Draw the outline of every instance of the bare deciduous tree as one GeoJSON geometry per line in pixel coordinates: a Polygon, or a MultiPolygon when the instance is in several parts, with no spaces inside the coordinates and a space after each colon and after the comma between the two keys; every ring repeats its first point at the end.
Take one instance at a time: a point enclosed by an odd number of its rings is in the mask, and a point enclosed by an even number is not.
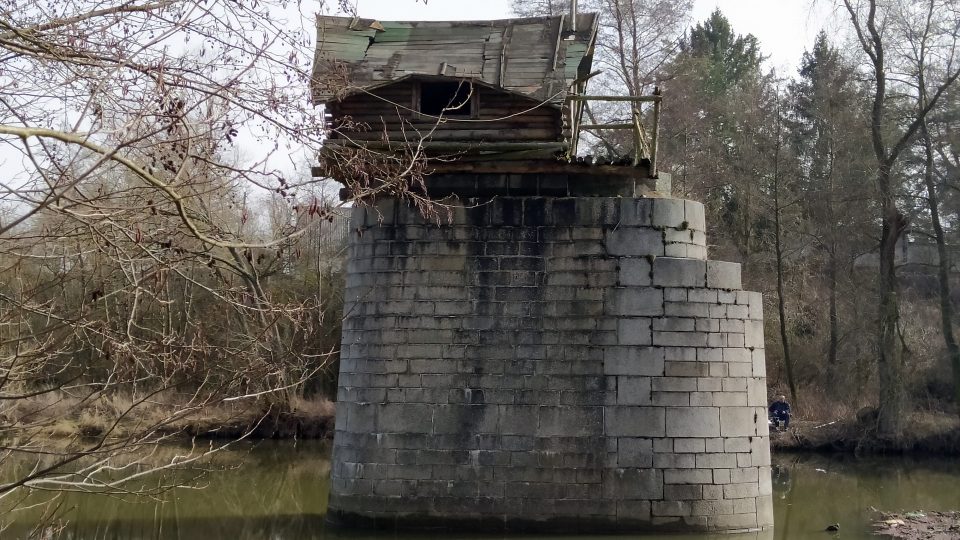
{"type": "MultiPolygon", "coordinates": [[[[290,409],[303,392],[307,381],[336,358],[337,313],[325,321],[320,269],[299,285],[301,262],[323,259],[326,231],[341,218],[332,199],[320,196],[324,181],[311,178],[302,163],[317,155],[327,127],[309,100],[314,25],[295,2],[264,0],[215,1],[150,0],[124,2],[4,0],[0,5],[0,152],[6,173],[0,184],[0,463],[36,459],[28,473],[0,484],[0,500],[13,501],[21,485],[114,489],[122,482],[108,465],[120,454],[139,453],[190,425],[205,407],[248,408],[267,416],[290,409]],[[319,287],[307,294],[290,293],[297,287],[319,287]],[[80,424],[79,432],[66,429],[67,420],[80,424]],[[77,419],[78,411],[100,418],[77,419]]],[[[423,170],[416,154],[380,157],[359,153],[337,160],[354,203],[385,192],[424,201],[415,187],[423,170]]],[[[191,461],[211,451],[206,447],[177,462],[191,461]]]]}
{"type": "Polygon", "coordinates": [[[899,81],[911,68],[909,50],[900,49],[899,44],[909,42],[908,36],[923,32],[923,18],[913,18],[909,14],[919,9],[925,11],[927,2],[900,0],[841,0],[866,59],[866,70],[873,86],[870,128],[875,164],[876,202],[880,213],[881,233],[879,247],[879,281],[878,344],[877,355],[880,383],[880,433],[895,439],[901,437],[907,404],[903,383],[905,372],[904,351],[900,335],[899,292],[895,263],[896,245],[908,223],[897,202],[904,182],[897,170],[901,157],[941,98],[960,76],[960,63],[952,62],[933,80],[927,80],[928,94],[901,118],[893,118],[892,92],[917,95],[916,89],[899,81]]]}
{"type": "MultiPolygon", "coordinates": [[[[664,66],[679,52],[685,27],[693,4],[692,0],[673,1],[665,0],[582,0],[577,7],[584,12],[600,13],[595,64],[602,72],[592,83],[591,93],[600,94],[640,96],[651,92],[654,86],[670,75],[664,66]]],[[[569,0],[513,0],[511,4],[514,12],[522,16],[560,15],[569,12],[570,4],[569,0]]],[[[629,121],[632,112],[621,104],[607,103],[596,109],[588,108],[587,113],[592,123],[615,123],[629,121]]],[[[597,130],[593,133],[608,151],[631,146],[626,132],[597,130]]]]}
{"type": "MultiPolygon", "coordinates": [[[[895,24],[901,27],[905,40],[899,44],[907,61],[912,79],[907,83],[916,88],[916,109],[921,111],[927,108],[931,92],[937,90],[929,85],[931,80],[935,81],[955,70],[960,60],[956,59],[957,48],[960,43],[960,9],[951,2],[931,0],[913,5],[899,5],[895,24]]],[[[948,358],[953,371],[954,394],[956,402],[960,405],[960,346],[955,335],[950,279],[951,257],[947,247],[947,241],[941,216],[941,205],[937,178],[939,165],[949,167],[949,160],[944,163],[944,149],[950,144],[941,137],[940,156],[935,148],[934,134],[929,117],[944,116],[941,111],[934,110],[919,119],[919,144],[922,148],[923,162],[922,173],[931,225],[938,255],[937,274],[942,333],[948,358]]]]}

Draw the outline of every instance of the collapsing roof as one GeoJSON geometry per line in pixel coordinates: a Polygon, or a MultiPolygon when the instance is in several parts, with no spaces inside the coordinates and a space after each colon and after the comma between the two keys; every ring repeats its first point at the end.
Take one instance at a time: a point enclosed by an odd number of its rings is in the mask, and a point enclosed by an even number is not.
{"type": "Polygon", "coordinates": [[[585,80],[590,72],[598,18],[596,14],[579,14],[576,21],[576,31],[571,31],[568,16],[465,22],[389,22],[349,17],[317,16],[318,36],[312,83],[313,100],[317,103],[325,103],[355,92],[372,88],[413,75],[437,75],[476,80],[561,107],[574,82],[585,80]]]}

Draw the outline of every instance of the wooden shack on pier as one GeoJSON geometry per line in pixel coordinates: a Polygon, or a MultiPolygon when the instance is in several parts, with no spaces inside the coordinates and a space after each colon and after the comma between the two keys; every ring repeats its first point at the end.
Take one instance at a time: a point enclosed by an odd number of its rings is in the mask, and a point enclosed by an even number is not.
{"type": "Polygon", "coordinates": [[[567,155],[576,143],[574,127],[584,103],[567,98],[582,92],[590,75],[598,22],[596,14],[578,14],[572,22],[570,16],[463,22],[390,22],[348,17],[317,17],[318,41],[311,89],[315,103],[324,104],[329,130],[327,149],[359,147],[384,151],[416,143],[431,156],[455,156],[459,159],[533,159],[567,155]]]}

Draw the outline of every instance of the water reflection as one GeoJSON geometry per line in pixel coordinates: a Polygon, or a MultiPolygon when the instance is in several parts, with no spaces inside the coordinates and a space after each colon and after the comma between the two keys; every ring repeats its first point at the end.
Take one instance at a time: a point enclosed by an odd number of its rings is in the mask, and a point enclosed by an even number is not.
{"type": "MultiPolygon", "coordinates": [[[[197,489],[178,488],[157,495],[152,499],[71,494],[60,495],[60,538],[71,540],[211,540],[219,538],[289,540],[419,540],[440,536],[432,533],[410,535],[357,533],[329,530],[324,525],[329,469],[329,447],[317,444],[268,443],[232,451],[217,463],[217,468],[201,478],[197,489]]],[[[874,514],[872,508],[890,510],[915,509],[947,511],[960,508],[960,464],[946,460],[856,459],[844,457],[777,455],[772,472],[776,526],[774,531],[746,535],[670,536],[672,540],[766,540],[844,538],[870,538],[868,525],[874,514]],[[839,523],[842,531],[832,536],[823,529],[831,523],[839,523]]],[[[42,508],[0,513],[0,519],[11,526],[0,533],[2,539],[23,537],[41,520],[42,508]]],[[[464,531],[460,534],[443,534],[445,538],[468,540],[490,540],[504,536],[481,536],[464,531]]],[[[550,540],[545,536],[537,536],[537,540],[550,540]]]]}
{"type": "MultiPolygon", "coordinates": [[[[142,485],[136,489],[147,489],[181,481],[191,486],[159,491],[150,497],[102,496],[74,493],[61,494],[54,502],[59,508],[53,529],[61,530],[59,538],[83,540],[116,539],[157,539],[210,540],[218,538],[269,538],[282,539],[319,538],[327,501],[327,479],[329,475],[329,446],[324,444],[262,443],[220,453],[206,471],[191,470],[178,473],[174,479],[153,477],[154,486],[142,485]]],[[[51,497],[49,493],[32,493],[11,513],[0,507],[0,522],[6,522],[9,528],[0,533],[0,539],[24,537],[33,524],[42,520],[45,507],[31,506],[51,497]]],[[[9,471],[3,475],[9,477],[17,473],[9,471]]]]}
{"type": "Polygon", "coordinates": [[[933,459],[878,458],[858,459],[848,456],[839,456],[782,455],[776,457],[773,471],[776,539],[825,537],[823,530],[829,524],[840,523],[842,538],[870,538],[868,525],[876,515],[876,510],[911,510],[944,511],[960,509],[960,466],[955,460],[933,459]]]}

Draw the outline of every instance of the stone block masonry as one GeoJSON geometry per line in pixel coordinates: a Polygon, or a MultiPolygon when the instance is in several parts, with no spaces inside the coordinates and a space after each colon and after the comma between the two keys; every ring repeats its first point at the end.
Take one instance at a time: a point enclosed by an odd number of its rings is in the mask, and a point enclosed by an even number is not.
{"type": "Polygon", "coordinates": [[[772,526],[761,295],[741,290],[740,265],[707,260],[704,212],[701,204],[677,199],[507,197],[467,203],[439,226],[391,200],[353,211],[346,293],[329,516],[333,521],[391,528],[438,526],[541,531],[753,530],[772,526]]]}

